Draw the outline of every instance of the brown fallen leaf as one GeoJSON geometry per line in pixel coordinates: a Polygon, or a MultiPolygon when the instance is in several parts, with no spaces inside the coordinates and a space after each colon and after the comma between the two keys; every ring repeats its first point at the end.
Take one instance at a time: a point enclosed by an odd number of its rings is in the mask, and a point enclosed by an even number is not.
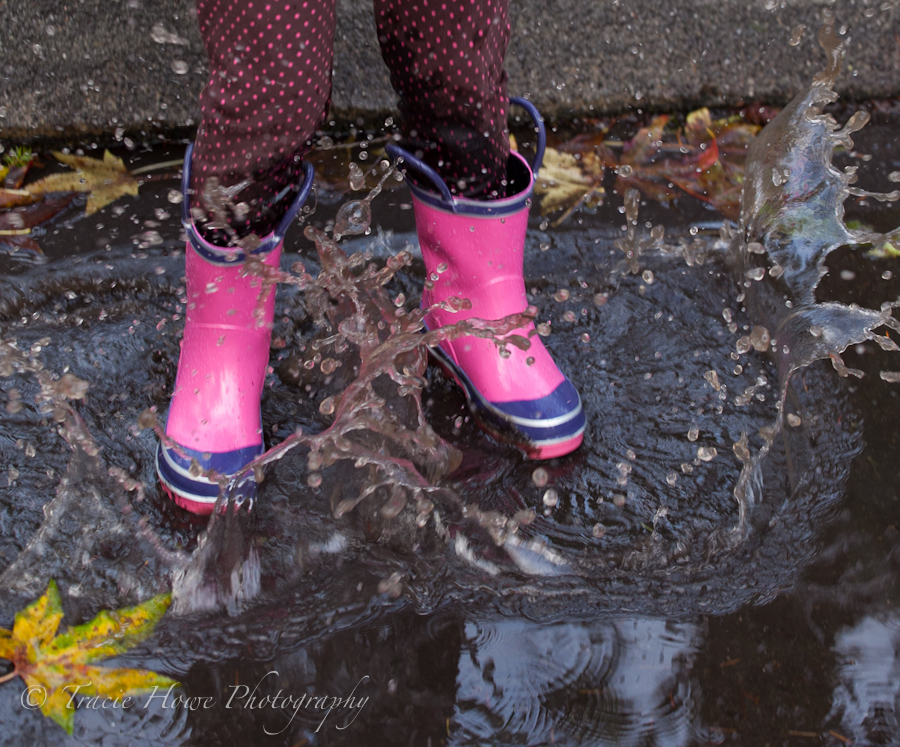
{"type": "Polygon", "coordinates": [[[13,208],[0,213],[0,235],[19,235],[30,232],[30,229],[50,220],[71,203],[75,196],[73,192],[51,196],[29,205],[13,208]]]}
{"type": "Polygon", "coordinates": [[[127,170],[122,160],[105,151],[103,161],[89,157],[68,155],[55,151],[52,154],[60,161],[75,169],[74,173],[53,174],[25,187],[33,195],[64,191],[90,193],[85,211],[86,216],[92,214],[124,195],[138,196],[138,182],[127,170]]]}
{"type": "Polygon", "coordinates": [[[743,121],[740,117],[712,120],[709,110],[704,108],[688,115],[683,129],[673,132],[666,129],[669,120],[667,116],[656,117],[647,128],[643,128],[624,146],[621,163],[631,169],[621,169],[616,189],[623,193],[629,188],[638,188],[644,195],[664,204],[678,196],[679,190],[709,203],[727,218],[735,220],[739,217],[745,159],[748,147],[760,127],[743,121]]]}
{"type": "Polygon", "coordinates": [[[126,697],[157,688],[165,688],[178,683],[153,671],[95,666],[94,663],[119,655],[146,639],[170,604],[170,594],[160,595],[132,608],[101,612],[90,622],[69,628],[63,634],[57,632],[63,617],[60,595],[55,582],[51,580],[45,595],[16,615],[12,632],[0,629],[0,656],[12,662],[15,670],[1,678],[5,680],[19,675],[29,687],[23,696],[23,704],[38,706],[44,715],[53,719],[69,734],[73,732],[76,696],[99,696],[102,702],[117,701],[121,704],[126,697]]]}
{"type": "Polygon", "coordinates": [[[4,209],[27,205],[43,198],[40,195],[36,196],[26,190],[16,189],[6,189],[0,188],[0,209],[4,209]]]}

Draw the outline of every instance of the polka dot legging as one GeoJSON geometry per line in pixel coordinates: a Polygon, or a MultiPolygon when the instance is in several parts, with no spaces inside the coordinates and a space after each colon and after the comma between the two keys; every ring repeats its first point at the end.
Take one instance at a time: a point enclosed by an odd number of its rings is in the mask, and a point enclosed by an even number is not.
{"type": "MultiPolygon", "coordinates": [[[[205,236],[219,245],[254,232],[261,237],[271,232],[286,210],[301,173],[301,160],[330,106],[335,9],[335,0],[197,0],[198,19],[210,62],[210,80],[201,95],[202,120],[198,130],[192,162],[192,209],[205,236]]],[[[374,0],[376,26],[382,53],[399,99],[404,145],[418,153],[442,175],[455,192],[478,200],[505,196],[503,185],[508,154],[506,77],[502,64],[509,37],[508,0],[374,0]]]]}

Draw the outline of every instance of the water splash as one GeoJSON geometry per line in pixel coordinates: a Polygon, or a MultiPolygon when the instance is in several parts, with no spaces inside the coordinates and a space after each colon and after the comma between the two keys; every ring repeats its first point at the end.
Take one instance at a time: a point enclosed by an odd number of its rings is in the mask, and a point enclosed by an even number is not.
{"type": "Polygon", "coordinates": [[[894,341],[874,330],[884,327],[900,332],[900,323],[891,313],[900,301],[886,302],[877,310],[816,301],[816,289],[826,270],[827,255],[840,247],[879,247],[898,240],[900,227],[886,234],[849,228],[843,220],[845,199],[853,194],[890,202],[900,199],[900,191],[877,193],[856,188],[856,166],[840,171],[833,165],[834,149],[839,146],[852,150],[852,135],[870,120],[866,112],[856,112],[842,128],[823,108],[839,98],[834,89],[846,48],[834,29],[835,13],[826,10],[818,40],[829,61],[825,70],[815,76],[811,87],[796,97],[759,134],[750,147],[745,178],[740,231],[735,240],[748,311],[763,324],[756,340],[748,338],[757,350],[768,349],[776,363],[780,382],[780,401],[776,421],[761,433],[765,442],[754,459],[746,458],[746,438],[742,438],[741,458],[746,466],[734,491],[743,511],[762,496],[759,466],[783,429],[792,375],[818,360],[830,360],[840,376],[862,376],[862,372],[846,367],[840,354],[851,345],[870,340],[889,352],[900,349],[894,341]]]}

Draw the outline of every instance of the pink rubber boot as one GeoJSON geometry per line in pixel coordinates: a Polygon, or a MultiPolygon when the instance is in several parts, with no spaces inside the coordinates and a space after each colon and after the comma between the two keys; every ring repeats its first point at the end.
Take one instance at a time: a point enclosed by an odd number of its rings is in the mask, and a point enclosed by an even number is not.
{"type": "MultiPolygon", "coordinates": [[[[174,390],[167,419],[166,435],[181,447],[185,455],[160,443],[157,452],[157,472],[162,486],[178,505],[196,514],[211,514],[220,491],[218,483],[191,472],[191,460],[196,459],[201,468],[231,477],[264,451],[260,403],[269,355],[275,298],[274,287],[260,305],[262,279],[251,275],[242,277],[245,252],[217,247],[202,239],[190,216],[188,194],[191,148],[186,152],[183,182],[184,199],[182,220],[188,236],[186,251],[187,305],[186,320],[174,390]]],[[[313,167],[307,163],[305,177],[297,198],[277,229],[253,253],[269,266],[278,267],[284,233],[304,203],[313,181],[313,167]]],[[[238,485],[231,485],[237,503],[254,500],[257,488],[252,472],[238,485]]]]}
{"type": "MultiPolygon", "coordinates": [[[[545,135],[540,116],[529,101],[510,99],[529,111],[539,130],[539,150],[533,168],[516,151],[510,154],[507,179],[509,196],[502,200],[480,201],[453,197],[440,176],[423,162],[393,144],[386,149],[439,188],[437,194],[410,183],[420,245],[428,276],[434,283],[423,292],[422,309],[454,297],[470,299],[471,309],[456,313],[435,309],[426,318],[427,327],[434,329],[473,317],[495,320],[527,309],[523,269],[524,242],[535,175],[542,161],[545,135]]],[[[512,332],[530,338],[531,344],[527,352],[508,345],[509,357],[503,359],[494,341],[468,336],[445,342],[431,352],[464,390],[470,406],[481,426],[499,438],[522,447],[531,458],[547,459],[573,452],[582,442],[586,419],[577,390],[558,368],[531,324],[512,332]]]]}

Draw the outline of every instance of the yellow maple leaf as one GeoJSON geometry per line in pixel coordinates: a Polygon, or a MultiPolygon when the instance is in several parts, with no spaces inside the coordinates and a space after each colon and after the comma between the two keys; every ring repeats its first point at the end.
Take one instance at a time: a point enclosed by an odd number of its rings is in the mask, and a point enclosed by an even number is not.
{"type": "Polygon", "coordinates": [[[592,198],[602,196],[604,191],[601,185],[603,174],[603,164],[589,153],[578,158],[572,153],[564,152],[548,147],[545,152],[543,163],[535,181],[535,193],[542,196],[541,211],[544,215],[564,207],[566,211],[556,224],[562,221],[579,205],[592,198]]]}
{"type": "Polygon", "coordinates": [[[24,187],[33,195],[43,194],[47,192],[69,191],[90,193],[85,211],[86,216],[92,214],[124,195],[138,196],[138,182],[127,170],[122,159],[114,156],[107,149],[102,160],[81,156],[67,155],[54,150],[53,155],[60,161],[75,169],[74,173],[53,174],[24,187]]]}
{"type": "Polygon", "coordinates": [[[95,662],[121,654],[147,638],[170,604],[170,594],[159,595],[137,606],[114,611],[102,611],[90,622],[72,627],[57,636],[57,631],[63,616],[60,595],[55,582],[51,580],[46,593],[38,600],[17,614],[12,631],[0,629],[0,657],[12,661],[15,669],[2,680],[19,675],[29,687],[22,696],[22,702],[40,709],[44,715],[53,719],[69,734],[73,732],[76,696],[97,696],[122,702],[126,697],[178,684],[169,678],[148,670],[94,666],[95,662]]]}

